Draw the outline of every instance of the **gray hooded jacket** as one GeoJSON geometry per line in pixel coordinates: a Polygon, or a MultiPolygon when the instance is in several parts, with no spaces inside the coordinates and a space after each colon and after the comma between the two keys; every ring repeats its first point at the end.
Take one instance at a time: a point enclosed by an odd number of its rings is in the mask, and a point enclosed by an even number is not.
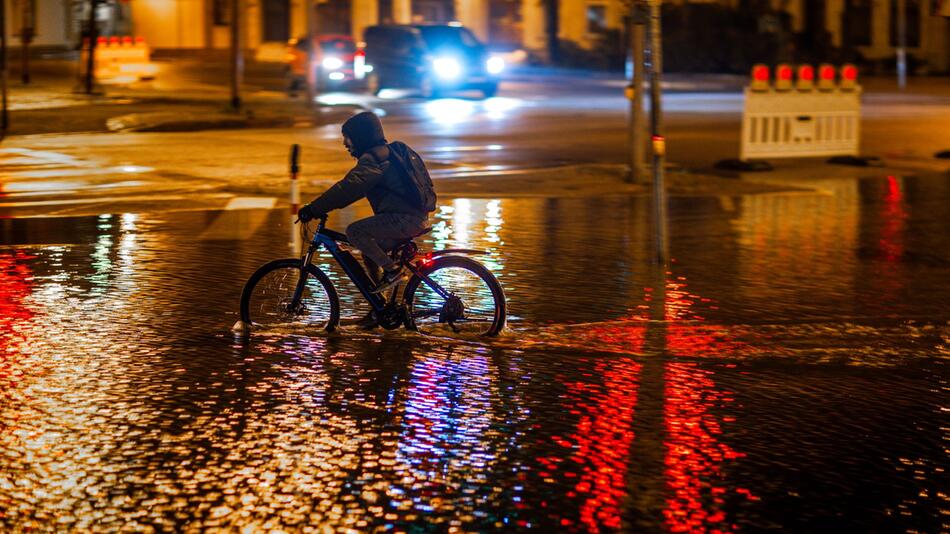
{"type": "Polygon", "coordinates": [[[368,150],[360,156],[356,165],[339,181],[309,204],[314,213],[324,213],[345,207],[364,197],[368,199],[375,214],[395,213],[416,216],[425,220],[429,215],[411,202],[411,196],[406,181],[397,165],[390,161],[390,149],[385,145],[379,145],[368,150]]]}

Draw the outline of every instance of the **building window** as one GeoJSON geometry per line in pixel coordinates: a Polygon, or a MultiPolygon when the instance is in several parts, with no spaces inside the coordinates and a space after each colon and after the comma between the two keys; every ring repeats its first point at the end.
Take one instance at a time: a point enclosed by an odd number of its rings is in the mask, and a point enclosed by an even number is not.
{"type": "Polygon", "coordinates": [[[605,33],[607,29],[606,10],[606,6],[602,5],[587,5],[587,34],[601,34],[605,33]]]}
{"type": "Polygon", "coordinates": [[[217,26],[229,26],[231,22],[231,4],[230,0],[213,0],[212,8],[213,14],[213,23],[217,26]]]}
{"type": "MultiPolygon", "coordinates": [[[[906,47],[920,47],[920,41],[921,12],[919,0],[906,0],[906,6],[905,10],[906,18],[906,47]]],[[[890,40],[891,46],[898,46],[898,19],[897,0],[891,0],[890,21],[890,40]]]]}

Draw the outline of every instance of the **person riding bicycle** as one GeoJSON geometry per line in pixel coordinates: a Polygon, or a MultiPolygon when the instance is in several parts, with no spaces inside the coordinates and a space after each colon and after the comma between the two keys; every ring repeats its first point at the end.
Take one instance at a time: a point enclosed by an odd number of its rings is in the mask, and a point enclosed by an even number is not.
{"type": "Polygon", "coordinates": [[[342,127],[345,148],[358,162],[341,180],[311,202],[300,209],[298,215],[301,221],[322,218],[330,211],[343,208],[365,197],[371,205],[374,215],[354,222],[347,227],[345,232],[349,243],[361,251],[370,276],[377,282],[376,293],[382,293],[403,279],[402,269],[387,254],[399,241],[417,236],[426,229],[429,212],[433,211],[435,198],[428,174],[420,157],[401,142],[387,143],[379,118],[373,112],[362,112],[348,119],[342,127]],[[378,278],[378,268],[383,270],[382,279],[378,278]]]}

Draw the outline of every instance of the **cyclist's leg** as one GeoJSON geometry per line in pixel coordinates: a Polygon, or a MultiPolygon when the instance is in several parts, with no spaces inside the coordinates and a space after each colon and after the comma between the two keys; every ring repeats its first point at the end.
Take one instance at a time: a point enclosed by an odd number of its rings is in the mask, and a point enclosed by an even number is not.
{"type": "Polygon", "coordinates": [[[356,221],[348,226],[346,230],[347,237],[351,244],[362,252],[364,259],[383,269],[390,270],[394,267],[394,263],[383,247],[391,247],[399,240],[411,237],[423,229],[425,225],[425,220],[411,215],[395,214],[381,214],[356,221]]]}

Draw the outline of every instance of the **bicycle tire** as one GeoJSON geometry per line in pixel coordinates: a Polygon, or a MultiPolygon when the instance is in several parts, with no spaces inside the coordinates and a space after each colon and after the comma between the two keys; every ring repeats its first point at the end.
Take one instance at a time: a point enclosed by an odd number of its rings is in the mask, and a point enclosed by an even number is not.
{"type": "MultiPolygon", "coordinates": [[[[324,293],[326,300],[325,315],[322,308],[319,316],[315,313],[305,316],[299,313],[282,312],[278,307],[292,297],[299,277],[301,259],[297,258],[287,258],[272,261],[258,268],[248,280],[243,289],[240,304],[241,320],[248,326],[265,326],[281,324],[303,324],[309,326],[320,326],[328,332],[332,331],[339,325],[340,315],[340,307],[338,295],[329,277],[321,270],[312,264],[307,266],[308,279],[311,277],[319,283],[324,293]],[[255,291],[258,285],[270,275],[283,269],[288,270],[287,275],[278,275],[279,280],[282,276],[286,282],[274,292],[275,303],[259,302],[263,299],[255,299],[255,291]],[[264,318],[275,319],[275,321],[262,322],[264,318]],[[289,319],[282,322],[278,319],[289,319]]],[[[308,282],[307,288],[313,289],[308,282]]]]}
{"type": "MultiPolygon", "coordinates": [[[[498,335],[505,327],[507,316],[507,304],[503,288],[496,278],[484,265],[473,259],[461,256],[443,256],[436,259],[421,271],[424,275],[435,279],[438,283],[438,271],[446,269],[462,269],[475,275],[485,283],[490,292],[492,301],[494,305],[494,312],[484,331],[478,332],[478,335],[490,337],[498,335]]],[[[418,275],[414,275],[409,281],[406,286],[403,299],[411,313],[415,314],[419,311],[415,305],[416,293],[420,286],[429,288],[418,275]]],[[[483,302],[487,295],[474,295],[483,302]]],[[[424,331],[420,326],[417,321],[417,329],[424,331]]],[[[442,319],[440,314],[439,323],[442,319]]]]}

